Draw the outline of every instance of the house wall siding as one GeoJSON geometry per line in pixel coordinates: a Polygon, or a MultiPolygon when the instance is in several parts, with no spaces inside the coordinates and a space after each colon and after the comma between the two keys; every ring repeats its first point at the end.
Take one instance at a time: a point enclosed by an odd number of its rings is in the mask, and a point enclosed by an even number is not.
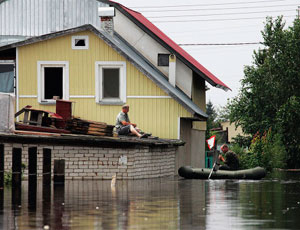
{"type": "Polygon", "coordinates": [[[19,84],[19,106],[18,110],[27,105],[31,105],[36,108],[52,111],[55,111],[55,105],[43,105],[38,103],[37,98],[37,61],[69,61],[69,90],[70,100],[74,101],[73,110],[73,115],[86,119],[101,121],[114,125],[116,116],[121,109],[121,106],[105,105],[101,105],[95,102],[95,61],[125,61],[127,74],[127,103],[131,106],[129,115],[131,120],[139,125],[140,128],[157,136],[164,138],[178,138],[178,117],[191,117],[192,115],[180,104],[170,97],[153,82],[143,74],[122,56],[91,32],[86,31],[45,41],[23,46],[18,48],[19,84]],[[89,50],[72,50],[71,45],[71,37],[77,35],[89,35],[89,50]],[[146,96],[150,98],[142,98],[146,96]]]}

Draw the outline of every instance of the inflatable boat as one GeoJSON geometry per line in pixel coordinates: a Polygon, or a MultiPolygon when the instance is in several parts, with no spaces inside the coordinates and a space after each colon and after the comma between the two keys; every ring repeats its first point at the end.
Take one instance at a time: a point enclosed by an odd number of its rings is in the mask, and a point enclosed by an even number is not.
{"type": "MultiPolygon", "coordinates": [[[[264,178],[266,174],[266,170],[264,168],[260,167],[250,169],[242,170],[231,171],[227,170],[221,170],[213,171],[211,175],[210,179],[243,179],[258,180],[264,178]]],[[[178,169],[178,175],[187,179],[208,179],[211,169],[207,168],[193,168],[189,166],[184,166],[178,169]]]]}

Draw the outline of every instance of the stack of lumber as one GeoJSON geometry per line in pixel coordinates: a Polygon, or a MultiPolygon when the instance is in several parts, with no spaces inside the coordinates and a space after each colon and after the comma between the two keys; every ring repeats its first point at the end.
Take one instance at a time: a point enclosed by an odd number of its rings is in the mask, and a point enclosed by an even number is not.
{"type": "Polygon", "coordinates": [[[77,118],[74,118],[67,121],[66,129],[72,132],[72,133],[79,134],[97,135],[100,136],[113,136],[113,130],[114,126],[112,125],[107,125],[106,123],[102,122],[100,122],[85,120],[77,118]]]}

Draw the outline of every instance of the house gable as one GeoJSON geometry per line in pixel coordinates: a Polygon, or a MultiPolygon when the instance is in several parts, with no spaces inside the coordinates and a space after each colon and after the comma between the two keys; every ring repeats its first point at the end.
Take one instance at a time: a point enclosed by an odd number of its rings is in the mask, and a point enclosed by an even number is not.
{"type": "Polygon", "coordinates": [[[178,138],[178,129],[177,125],[179,117],[190,117],[194,116],[147,77],[128,60],[90,30],[86,30],[65,35],[38,42],[27,44],[17,47],[18,51],[18,64],[19,68],[18,73],[19,78],[18,82],[19,88],[19,109],[29,104],[36,108],[55,111],[54,105],[46,105],[38,103],[37,96],[38,98],[37,87],[38,89],[37,63],[42,61],[53,62],[69,62],[69,99],[75,102],[73,110],[74,115],[87,119],[103,121],[114,125],[116,115],[120,110],[120,106],[112,105],[101,105],[95,102],[95,63],[103,61],[110,62],[125,62],[127,82],[126,91],[127,103],[131,105],[130,117],[134,122],[138,123],[141,128],[161,137],[170,138],[178,138]],[[89,36],[89,49],[85,50],[73,50],[71,44],[72,36],[89,36]]]}
{"type": "MultiPolygon", "coordinates": [[[[116,15],[114,18],[114,27],[115,31],[121,35],[125,40],[137,50],[145,57],[157,68],[167,77],[169,77],[169,66],[158,66],[158,54],[166,54],[170,55],[172,53],[159,43],[155,40],[139,27],[130,20],[123,14],[118,10],[116,10],[116,15]],[[151,49],[148,48],[151,47],[151,49]]],[[[192,92],[192,70],[185,65],[182,61],[178,59],[176,63],[176,73],[177,75],[176,80],[176,84],[187,96],[191,98],[192,92]]]]}
{"type": "Polygon", "coordinates": [[[230,88],[215,76],[203,66],[183,49],[154,25],[148,20],[140,13],[136,11],[130,9],[116,2],[108,0],[99,0],[97,1],[112,5],[118,9],[126,17],[140,28],[170,52],[175,55],[185,64],[192,70],[212,85],[216,87],[224,89],[226,91],[230,88]]]}

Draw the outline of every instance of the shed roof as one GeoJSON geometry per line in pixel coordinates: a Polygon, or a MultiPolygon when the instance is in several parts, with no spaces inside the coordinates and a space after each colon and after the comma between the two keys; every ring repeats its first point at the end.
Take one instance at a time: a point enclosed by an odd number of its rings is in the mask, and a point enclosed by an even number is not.
{"type": "Polygon", "coordinates": [[[173,87],[159,70],[152,65],[137,51],[118,35],[116,36],[112,36],[104,31],[100,31],[91,25],[88,24],[74,28],[52,33],[30,38],[26,40],[0,47],[0,51],[6,50],[47,40],[58,37],[63,36],[74,33],[83,31],[88,30],[92,32],[105,41],[105,42],[128,60],[138,69],[154,82],[163,90],[180,104],[185,107],[188,111],[192,113],[195,118],[200,120],[207,119],[208,115],[203,111],[185,94],[180,90],[173,87]]]}
{"type": "Polygon", "coordinates": [[[228,86],[215,76],[203,66],[189,54],[176,43],[171,39],[152,23],[140,13],[126,7],[119,3],[107,0],[99,0],[99,1],[108,3],[115,7],[126,16],[131,20],[144,31],[157,41],[164,47],[172,52],[182,61],[194,71],[202,77],[208,82],[212,85],[218,88],[221,88],[226,91],[231,89],[228,86]]]}

